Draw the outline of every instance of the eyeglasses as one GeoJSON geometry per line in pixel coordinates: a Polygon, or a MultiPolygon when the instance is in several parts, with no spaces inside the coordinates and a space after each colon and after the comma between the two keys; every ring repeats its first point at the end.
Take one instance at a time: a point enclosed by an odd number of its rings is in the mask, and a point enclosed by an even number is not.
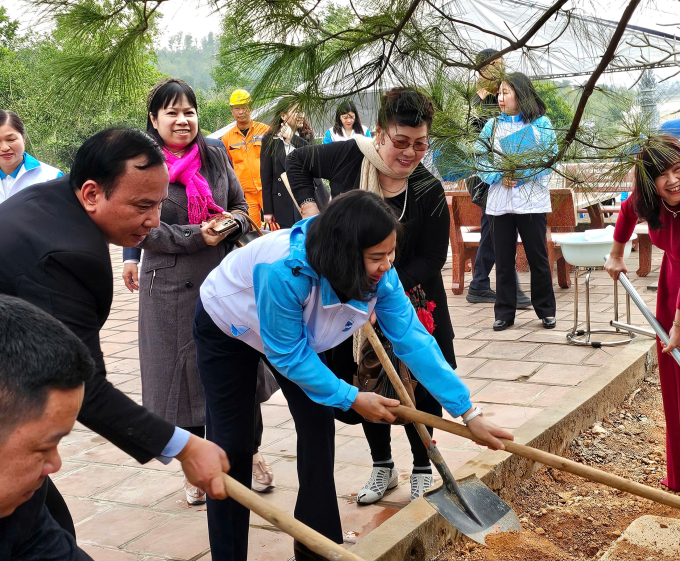
{"type": "Polygon", "coordinates": [[[405,150],[412,146],[415,152],[423,152],[427,151],[430,145],[429,138],[427,142],[420,142],[410,143],[405,140],[396,140],[391,137],[388,132],[386,134],[390,139],[395,148],[402,150],[405,150]]]}

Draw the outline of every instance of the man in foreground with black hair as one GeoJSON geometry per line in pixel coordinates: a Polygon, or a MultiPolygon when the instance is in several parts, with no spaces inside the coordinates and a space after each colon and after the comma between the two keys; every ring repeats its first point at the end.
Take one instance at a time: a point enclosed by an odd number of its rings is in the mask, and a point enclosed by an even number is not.
{"type": "MultiPolygon", "coordinates": [[[[146,410],[108,382],[98,334],[109,315],[113,296],[113,278],[108,243],[133,248],[160,224],[160,207],[168,194],[168,173],[163,154],[154,140],[145,133],[132,129],[108,129],[86,140],[77,153],[69,176],[29,187],[0,206],[0,293],[17,296],[38,306],[62,322],[86,344],[95,363],[95,374],[86,385],[78,420],[142,463],[156,458],[167,464],[173,456],[180,460],[187,479],[214,498],[222,499],[227,496],[221,474],[230,468],[224,451],[215,444],[192,435],[146,410]]],[[[70,513],[56,488],[49,484],[47,504],[54,519],[75,535],[70,513]]]]}
{"type": "Polygon", "coordinates": [[[71,431],[83,400],[85,383],[94,373],[94,363],[86,346],[61,323],[36,307],[17,298],[0,295],[0,458],[0,560],[90,560],[89,556],[77,548],[74,537],[55,522],[45,505],[49,481],[47,476],[61,469],[61,460],[57,448],[61,439],[71,431]]]}

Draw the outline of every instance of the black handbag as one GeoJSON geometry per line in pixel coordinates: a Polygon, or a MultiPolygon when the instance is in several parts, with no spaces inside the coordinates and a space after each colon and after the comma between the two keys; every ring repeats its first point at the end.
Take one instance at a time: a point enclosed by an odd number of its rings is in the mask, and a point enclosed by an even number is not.
{"type": "Polygon", "coordinates": [[[472,203],[482,208],[485,208],[490,185],[479,178],[479,177],[475,175],[465,179],[465,185],[467,190],[471,196],[472,203]]]}
{"type": "Polygon", "coordinates": [[[237,210],[233,210],[232,213],[237,213],[243,216],[245,216],[252,226],[251,230],[242,234],[241,235],[236,242],[237,247],[242,247],[255,240],[271,232],[271,230],[262,230],[258,224],[256,224],[248,214],[242,211],[237,210]]]}
{"type": "MultiPolygon", "coordinates": [[[[357,387],[359,391],[375,393],[386,398],[400,400],[399,396],[370,342],[367,338],[362,344],[358,366],[353,378],[353,386],[357,387]]],[[[418,383],[412,376],[410,371],[402,361],[396,357],[391,341],[385,336],[377,324],[375,330],[388,356],[399,376],[412,402],[416,404],[415,389],[418,383]]],[[[391,424],[402,425],[410,423],[410,421],[399,417],[391,424]]],[[[386,421],[371,421],[385,425],[386,421]]]]}

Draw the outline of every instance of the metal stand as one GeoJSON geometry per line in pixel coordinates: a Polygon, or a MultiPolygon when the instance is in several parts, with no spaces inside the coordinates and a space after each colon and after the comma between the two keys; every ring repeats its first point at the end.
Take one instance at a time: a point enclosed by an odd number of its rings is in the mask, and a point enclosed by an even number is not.
{"type": "MultiPolygon", "coordinates": [[[[588,267],[584,269],[586,271],[585,284],[586,324],[586,330],[578,330],[578,277],[583,268],[575,267],[574,276],[574,328],[568,332],[566,336],[571,343],[579,345],[590,346],[597,348],[605,346],[614,346],[627,344],[635,338],[635,333],[631,330],[623,330],[618,327],[611,329],[605,329],[591,330],[589,289],[590,275],[598,267],[588,267]],[[627,333],[629,337],[621,340],[601,342],[591,341],[591,334],[615,334],[617,333],[627,333]],[[577,337],[583,337],[583,339],[577,339],[577,337]]],[[[618,307],[618,282],[614,281],[614,301],[615,305],[614,312],[615,319],[612,325],[619,320],[618,307]]],[[[627,324],[631,323],[630,296],[627,292],[626,299],[626,312],[627,324]]]]}

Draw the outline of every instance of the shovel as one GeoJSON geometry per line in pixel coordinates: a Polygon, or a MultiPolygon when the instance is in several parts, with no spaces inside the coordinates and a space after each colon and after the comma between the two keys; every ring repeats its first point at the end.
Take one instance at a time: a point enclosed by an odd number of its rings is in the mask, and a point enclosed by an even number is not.
{"type": "MultiPolygon", "coordinates": [[[[469,538],[485,546],[486,534],[512,531],[521,531],[521,525],[517,516],[509,505],[503,501],[476,477],[472,475],[456,482],[437,447],[422,422],[413,422],[427,450],[428,456],[442,477],[443,485],[425,492],[424,497],[448,522],[469,538]]],[[[363,334],[369,339],[401,401],[406,407],[400,406],[400,411],[414,412],[415,408],[383,346],[370,323],[366,323],[362,328],[363,334]]],[[[411,419],[406,414],[404,418],[411,419]]]]}
{"type": "MultiPolygon", "coordinates": [[[[680,510],[680,497],[662,490],[650,487],[598,469],[572,461],[544,451],[501,438],[505,446],[505,451],[549,466],[607,486],[651,500],[657,503],[669,506],[680,510]]],[[[468,428],[457,423],[429,414],[402,406],[387,407],[394,414],[414,422],[420,422],[432,427],[473,440],[477,440],[468,428]]]]}
{"type": "Polygon", "coordinates": [[[291,536],[325,559],[332,561],[363,561],[358,556],[297,520],[289,514],[270,503],[228,475],[222,474],[223,479],[228,496],[291,536]]]}

